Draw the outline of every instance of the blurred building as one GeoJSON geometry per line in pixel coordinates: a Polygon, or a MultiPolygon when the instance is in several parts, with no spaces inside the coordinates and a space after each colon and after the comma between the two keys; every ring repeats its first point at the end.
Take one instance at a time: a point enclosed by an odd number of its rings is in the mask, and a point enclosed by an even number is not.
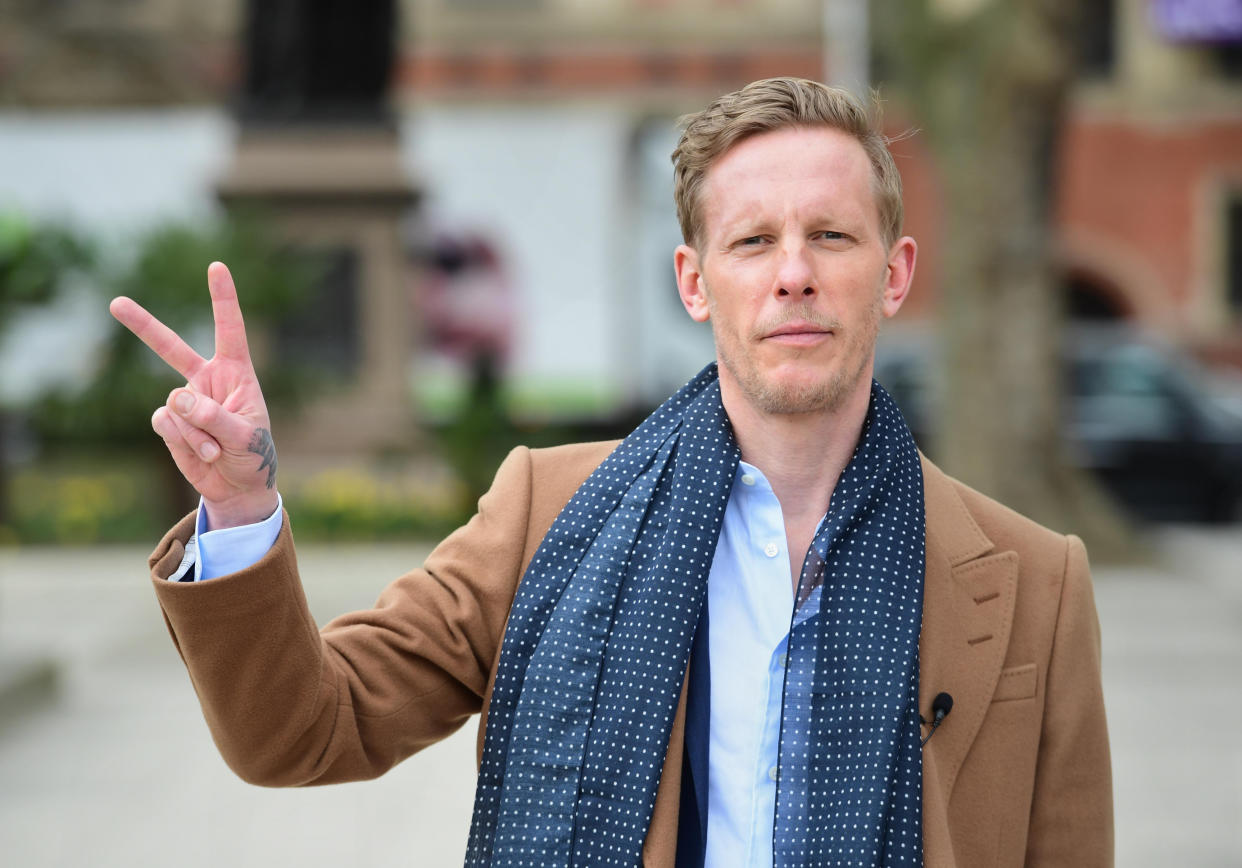
{"type": "Polygon", "coordinates": [[[694,91],[706,98],[738,83],[778,74],[818,77],[822,72],[819,0],[569,0],[469,0],[465,2],[419,0],[409,3],[412,28],[401,81],[410,96],[435,99],[509,96],[522,98],[615,97],[650,109],[680,110],[694,91]]]}
{"type": "Polygon", "coordinates": [[[1060,254],[1073,311],[1082,317],[1127,319],[1242,368],[1242,10],[1237,3],[1115,0],[1096,4],[1086,44],[1086,64],[1063,147],[1059,194],[1060,254]]]}
{"type": "MultiPolygon", "coordinates": [[[[821,0],[404,0],[400,6],[394,101],[403,164],[425,191],[423,216],[410,228],[411,274],[424,267],[446,238],[486,245],[505,281],[505,307],[514,312],[505,354],[514,399],[529,416],[596,415],[657,400],[710,357],[710,334],[684,317],[674,291],[670,251],[680,238],[673,212],[669,161],[678,115],[745,81],[781,73],[819,78],[824,67],[825,5],[821,0]]],[[[1242,36],[1230,26],[1226,1],[1094,0],[1083,4],[1084,67],[1065,130],[1058,191],[1058,255],[1072,312],[1082,318],[1131,320],[1205,354],[1242,366],[1242,36]]],[[[26,159],[44,143],[74,135],[76,153],[113,153],[99,135],[119,118],[164,129],[160,151],[206,153],[190,166],[146,159],[152,181],[210,199],[237,134],[227,107],[241,77],[242,0],[203,4],[182,0],[81,0],[44,4],[29,0],[0,10],[0,98],[13,109],[0,113],[0,158],[20,128],[26,159]]],[[[909,231],[922,241],[918,284],[906,317],[925,318],[935,309],[939,212],[934,171],[916,136],[896,146],[907,187],[909,231]]],[[[0,206],[77,209],[63,170],[35,165],[0,181],[0,206]]],[[[429,406],[461,386],[452,363],[422,351],[411,380],[429,406]]],[[[116,166],[75,167],[103,191],[116,166]]],[[[412,276],[414,316],[425,317],[412,276]]],[[[443,284],[434,303],[444,310],[443,284]]],[[[894,115],[895,131],[909,125],[894,115]]]]}

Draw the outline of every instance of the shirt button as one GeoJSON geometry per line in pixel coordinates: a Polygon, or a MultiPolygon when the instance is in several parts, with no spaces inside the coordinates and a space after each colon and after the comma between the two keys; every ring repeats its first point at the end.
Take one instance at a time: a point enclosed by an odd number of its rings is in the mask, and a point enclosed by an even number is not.
{"type": "Polygon", "coordinates": [[[778,666],[782,669],[788,666],[788,653],[781,653],[778,658],[778,666]]]}
{"type": "Polygon", "coordinates": [[[742,483],[748,486],[754,486],[756,479],[752,474],[746,473],[741,476],[742,483]]]}
{"type": "Polygon", "coordinates": [[[778,780],[778,766],[774,765],[768,771],[768,776],[770,780],[774,782],[778,780]]]}
{"type": "Polygon", "coordinates": [[[779,546],[775,543],[768,543],[764,548],[764,552],[767,557],[774,558],[779,554],[779,546]]]}

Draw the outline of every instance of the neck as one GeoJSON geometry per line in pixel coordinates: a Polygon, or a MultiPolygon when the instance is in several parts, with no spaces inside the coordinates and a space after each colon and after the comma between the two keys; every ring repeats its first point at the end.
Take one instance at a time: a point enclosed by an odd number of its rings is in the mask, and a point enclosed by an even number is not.
{"type": "Polygon", "coordinates": [[[858,442],[869,404],[871,376],[863,376],[859,383],[837,406],[800,414],[771,414],[754,407],[731,382],[721,378],[722,401],[730,420],[743,459],[761,470],[771,485],[788,523],[803,518],[817,522],[827,510],[832,493],[858,442]]]}

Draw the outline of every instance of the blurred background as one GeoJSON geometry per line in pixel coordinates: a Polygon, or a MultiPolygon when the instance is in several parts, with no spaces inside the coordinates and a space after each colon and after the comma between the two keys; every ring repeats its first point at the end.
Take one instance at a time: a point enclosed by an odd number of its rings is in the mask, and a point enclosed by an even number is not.
{"type": "Polygon", "coordinates": [[[902,405],[921,447],[952,473],[1052,527],[1084,536],[1096,564],[1117,769],[1120,864],[1242,865],[1242,755],[1223,722],[1242,714],[1242,259],[1242,1],[1226,0],[411,0],[349,4],[339,0],[10,0],[0,4],[0,781],[0,839],[16,842],[17,864],[146,864],[174,843],[189,841],[206,864],[328,860],[385,865],[440,835],[444,865],[460,860],[471,783],[469,734],[410,762],[374,790],[337,788],[322,796],[262,793],[230,779],[212,750],[142,579],[142,554],[194,502],[148,422],[177,378],[105,314],[109,297],[128,293],[209,355],[212,341],[205,265],[226,260],[237,282],[281,457],[280,485],[308,566],[317,618],[369,603],[382,584],[465,518],[509,447],[621,436],[713,356],[710,332],[686,318],[675,293],[670,252],[679,241],[669,162],[679,116],[755,78],[793,74],[876,91],[906,186],[906,229],[921,245],[912,299],[882,335],[876,374],[902,405]],[[1186,712],[1152,731],[1157,690],[1186,712]]]}

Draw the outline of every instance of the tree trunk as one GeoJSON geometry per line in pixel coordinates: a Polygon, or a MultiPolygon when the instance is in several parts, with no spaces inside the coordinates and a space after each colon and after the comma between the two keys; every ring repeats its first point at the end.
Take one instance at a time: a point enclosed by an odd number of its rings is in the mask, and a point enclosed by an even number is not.
{"type": "Polygon", "coordinates": [[[9,464],[7,435],[9,426],[9,412],[0,407],[0,527],[9,523],[10,517],[9,488],[9,464]]]}
{"type": "MultiPolygon", "coordinates": [[[[941,335],[946,388],[937,428],[936,456],[948,472],[1019,511],[1057,530],[1074,532],[1086,538],[1098,558],[1133,557],[1134,549],[1123,521],[1090,480],[1070,467],[1061,438],[1060,340],[1063,314],[1050,258],[1050,220],[1058,134],[1074,72],[1074,0],[978,0],[972,3],[928,0],[932,6],[888,34],[902,41],[889,47],[905,55],[894,67],[936,158],[945,202],[941,335]]],[[[902,3],[889,8],[895,15],[916,5],[902,3]]]]}

